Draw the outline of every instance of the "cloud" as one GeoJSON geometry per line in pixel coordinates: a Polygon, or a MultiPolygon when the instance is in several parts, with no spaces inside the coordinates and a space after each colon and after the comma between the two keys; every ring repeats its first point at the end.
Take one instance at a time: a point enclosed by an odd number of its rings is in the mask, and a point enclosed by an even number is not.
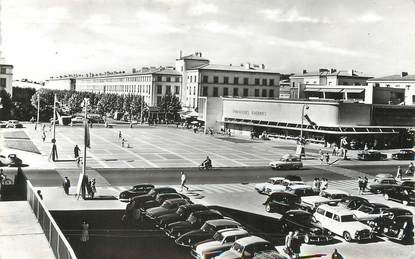
{"type": "Polygon", "coordinates": [[[297,9],[294,8],[289,10],[285,11],[281,9],[267,9],[259,10],[258,12],[259,14],[264,16],[264,18],[274,22],[281,23],[329,23],[330,21],[326,18],[321,19],[312,17],[305,16],[301,15],[297,9]]]}
{"type": "Polygon", "coordinates": [[[198,26],[196,26],[197,28],[211,33],[215,33],[224,34],[242,37],[247,36],[252,34],[251,30],[249,28],[243,27],[245,28],[237,27],[232,27],[226,24],[217,22],[216,21],[212,21],[198,26]]]}
{"type": "Polygon", "coordinates": [[[136,13],[136,17],[137,21],[136,22],[139,28],[136,28],[140,31],[150,33],[181,33],[187,31],[187,26],[177,26],[164,12],[164,14],[152,11],[146,10],[141,10],[136,13]]]}
{"type": "Polygon", "coordinates": [[[356,57],[362,58],[365,57],[378,57],[378,55],[366,52],[356,50],[352,49],[347,49],[331,46],[330,44],[320,41],[312,40],[298,41],[292,40],[276,37],[271,36],[259,41],[269,45],[273,45],[289,47],[307,50],[314,51],[329,53],[345,56],[356,57]]]}
{"type": "Polygon", "coordinates": [[[205,14],[215,14],[219,13],[219,10],[217,6],[212,3],[197,2],[197,3],[191,6],[188,11],[188,14],[192,16],[197,16],[205,14]]]}
{"type": "Polygon", "coordinates": [[[360,23],[358,22],[365,23],[374,23],[379,22],[383,20],[384,20],[384,18],[376,13],[372,12],[367,12],[355,18],[353,18],[349,19],[349,22],[356,23],[354,22],[360,23]]]}

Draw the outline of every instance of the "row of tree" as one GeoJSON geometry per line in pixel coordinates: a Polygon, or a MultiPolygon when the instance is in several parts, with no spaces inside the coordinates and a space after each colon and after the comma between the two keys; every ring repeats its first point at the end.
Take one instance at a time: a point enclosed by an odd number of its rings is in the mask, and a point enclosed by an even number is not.
{"type": "MultiPolygon", "coordinates": [[[[90,102],[90,112],[100,114],[104,116],[112,115],[116,112],[129,116],[131,118],[139,118],[143,109],[144,116],[151,117],[148,106],[141,96],[133,95],[121,95],[105,93],[79,92],[64,90],[60,90],[40,89],[37,91],[31,88],[25,88],[13,87],[13,98],[4,90],[0,92],[1,103],[3,107],[0,111],[0,120],[16,119],[23,121],[27,121],[37,116],[38,97],[40,102],[40,121],[47,122],[53,115],[54,95],[56,94],[59,105],[59,110],[62,114],[73,115],[82,112],[82,105],[84,98],[89,98],[90,102]]],[[[178,120],[178,115],[182,108],[179,99],[173,95],[165,95],[157,106],[157,117],[161,117],[165,120],[178,120]]]]}

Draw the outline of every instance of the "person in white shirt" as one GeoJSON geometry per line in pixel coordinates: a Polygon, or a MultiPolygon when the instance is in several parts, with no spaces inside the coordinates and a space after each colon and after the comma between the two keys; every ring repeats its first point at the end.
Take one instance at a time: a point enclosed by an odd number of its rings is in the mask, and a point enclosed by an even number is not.
{"type": "Polygon", "coordinates": [[[185,185],[187,180],[186,177],[186,176],[182,170],[181,173],[181,193],[183,190],[183,188],[187,188],[185,189],[188,190],[190,189],[185,185]]]}

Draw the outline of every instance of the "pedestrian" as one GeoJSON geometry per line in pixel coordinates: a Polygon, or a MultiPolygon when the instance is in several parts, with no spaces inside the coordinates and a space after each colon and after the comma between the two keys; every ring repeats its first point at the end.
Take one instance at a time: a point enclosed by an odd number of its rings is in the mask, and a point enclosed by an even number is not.
{"type": "Polygon", "coordinates": [[[409,173],[412,175],[414,175],[415,167],[413,163],[414,162],[410,162],[409,166],[408,167],[409,173]]]}
{"type": "Polygon", "coordinates": [[[292,248],[292,244],[293,234],[295,234],[291,231],[288,231],[290,232],[286,235],[285,241],[285,245],[284,250],[287,255],[291,258],[293,254],[292,248]]]}
{"type": "Polygon", "coordinates": [[[228,132],[228,136],[231,136],[231,130],[229,128],[227,134],[228,132]]]}
{"type": "Polygon", "coordinates": [[[293,256],[294,254],[293,258],[298,258],[300,257],[302,241],[302,236],[301,238],[299,232],[297,229],[294,233],[294,235],[292,237],[291,245],[293,256]]]}
{"type": "Polygon", "coordinates": [[[365,192],[368,184],[368,178],[365,176],[363,180],[363,193],[362,194],[365,192]]]}
{"type": "Polygon", "coordinates": [[[329,165],[330,159],[329,153],[326,153],[326,155],[325,159],[327,164],[329,165]]]}
{"type": "Polygon", "coordinates": [[[312,187],[315,192],[319,192],[320,188],[320,182],[319,178],[314,178],[313,182],[312,187]]]}
{"type": "Polygon", "coordinates": [[[69,191],[70,187],[71,183],[70,185],[70,179],[69,181],[68,177],[65,176],[64,179],[63,185],[64,191],[66,195],[69,195],[69,191]]]}
{"type": "Polygon", "coordinates": [[[92,200],[95,196],[96,190],[96,180],[94,177],[91,182],[91,187],[92,193],[91,191],[92,196],[92,200]]]}
{"type": "Polygon", "coordinates": [[[41,190],[37,190],[37,193],[40,199],[43,200],[43,196],[41,192],[41,190]]]}
{"type": "Polygon", "coordinates": [[[120,141],[122,138],[122,132],[120,130],[118,135],[119,139],[120,141]]]}
{"type": "Polygon", "coordinates": [[[323,165],[325,158],[325,154],[322,152],[321,151],[320,158],[321,165],[323,165]]]}
{"type": "Polygon", "coordinates": [[[83,220],[81,226],[81,233],[80,240],[84,245],[89,239],[89,224],[85,221],[87,220],[83,220]]]}
{"type": "Polygon", "coordinates": [[[121,146],[124,147],[125,143],[125,139],[123,137],[121,141],[121,146]]]}
{"type": "Polygon", "coordinates": [[[336,156],[337,154],[337,146],[336,145],[333,147],[332,156],[336,156]]]}
{"type": "Polygon", "coordinates": [[[252,130],[250,133],[250,137],[252,141],[254,138],[254,134],[252,130]]]}
{"type": "Polygon", "coordinates": [[[76,160],[79,156],[80,149],[77,144],[76,146],[75,144],[74,151],[74,157],[76,160]]]}
{"type": "Polygon", "coordinates": [[[328,180],[326,178],[322,178],[321,184],[320,187],[320,191],[325,190],[328,188],[328,180]]]}
{"type": "Polygon", "coordinates": [[[358,184],[359,194],[363,194],[363,189],[364,179],[363,181],[362,177],[359,176],[358,179],[358,184]]]}
{"type": "Polygon", "coordinates": [[[344,259],[344,257],[339,253],[338,253],[337,249],[335,249],[333,255],[332,253],[331,259],[344,259]]]}
{"type": "Polygon", "coordinates": [[[88,180],[86,187],[89,198],[93,198],[92,189],[92,180],[88,180]]]}
{"type": "Polygon", "coordinates": [[[181,192],[183,191],[183,187],[184,189],[185,187],[188,192],[189,188],[185,185],[187,180],[186,175],[182,170],[181,172],[181,192]]]}
{"type": "Polygon", "coordinates": [[[45,142],[46,136],[45,132],[43,130],[42,137],[43,142],[45,142]]]}
{"type": "Polygon", "coordinates": [[[398,166],[396,177],[397,181],[398,180],[402,179],[402,170],[400,166],[398,166]]]}

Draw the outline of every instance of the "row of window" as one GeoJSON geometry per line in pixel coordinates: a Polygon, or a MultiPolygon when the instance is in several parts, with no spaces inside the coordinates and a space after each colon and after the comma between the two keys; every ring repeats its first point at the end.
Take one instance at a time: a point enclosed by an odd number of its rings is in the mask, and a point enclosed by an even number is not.
{"type": "Polygon", "coordinates": [[[6,79],[7,78],[0,78],[0,87],[6,87],[6,81],[7,83],[6,79]]]}
{"type": "MultiPolygon", "coordinates": [[[[220,95],[218,87],[213,87],[213,91],[212,95],[209,95],[208,91],[208,87],[204,86],[202,89],[202,96],[211,96],[215,97],[224,96],[229,96],[231,95],[228,88],[226,87],[223,88],[222,95],[220,95]]],[[[266,90],[268,89],[262,89],[262,91],[259,89],[254,89],[254,96],[257,97],[274,97],[274,90],[272,89],[266,90]]],[[[239,88],[231,88],[232,90],[232,96],[237,96],[248,97],[249,95],[249,89],[247,88],[243,88],[242,91],[242,95],[240,95],[239,88]]]]}
{"type": "Polygon", "coordinates": [[[6,74],[7,72],[7,71],[6,67],[1,67],[0,70],[0,74],[6,74]]]}
{"type": "Polygon", "coordinates": [[[79,83],[85,83],[87,84],[92,82],[93,83],[115,82],[150,82],[152,81],[151,76],[138,76],[134,77],[116,77],[104,78],[84,79],[78,79],[79,83]]]}
{"type": "MultiPolygon", "coordinates": [[[[170,85],[166,85],[165,88],[165,94],[171,94],[172,92],[172,87],[170,85]]],[[[156,88],[157,94],[162,94],[162,85],[157,85],[156,88]]],[[[178,86],[174,86],[174,94],[179,94],[180,92],[180,87],[178,86]]]]}
{"type": "MultiPolygon", "coordinates": [[[[172,82],[174,79],[174,82],[180,82],[180,77],[176,77],[170,78],[172,77],[168,76],[164,78],[166,79],[165,82],[172,82]]],[[[163,77],[161,76],[157,76],[156,81],[159,82],[163,82],[163,77]]]]}
{"type": "MultiPolygon", "coordinates": [[[[202,79],[202,83],[209,83],[220,84],[218,83],[225,84],[233,84],[237,85],[241,84],[246,85],[253,85],[274,86],[275,82],[275,80],[274,79],[270,79],[262,78],[263,79],[258,78],[254,78],[253,80],[247,77],[241,78],[237,77],[233,77],[231,81],[229,76],[225,76],[221,79],[223,80],[219,80],[219,76],[214,76],[210,79],[208,75],[204,75],[202,79]]],[[[193,77],[191,76],[187,78],[189,82],[197,82],[197,80],[196,76],[193,77]]]]}

